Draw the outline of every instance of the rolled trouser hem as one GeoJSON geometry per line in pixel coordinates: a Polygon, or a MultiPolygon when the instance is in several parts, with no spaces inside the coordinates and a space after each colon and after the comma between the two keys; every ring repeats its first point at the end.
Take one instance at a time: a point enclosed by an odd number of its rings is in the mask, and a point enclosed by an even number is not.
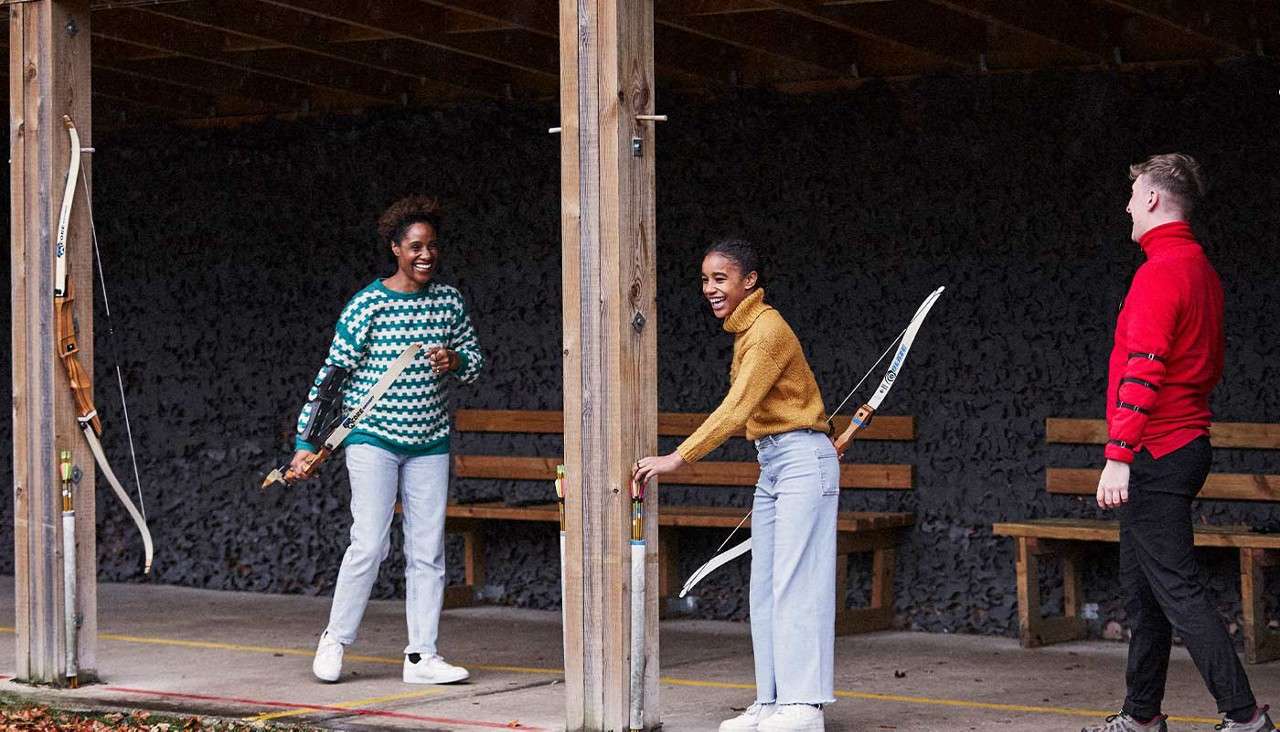
{"type": "Polygon", "coordinates": [[[407,646],[404,651],[404,655],[418,654],[424,657],[430,657],[438,654],[436,647],[419,647],[407,646]]]}
{"type": "Polygon", "coordinates": [[[1161,712],[1158,706],[1154,708],[1148,707],[1143,707],[1135,704],[1128,700],[1126,700],[1122,708],[1122,712],[1137,720],[1149,720],[1161,714],[1161,712]]]}
{"type": "Polygon", "coordinates": [[[779,700],[775,702],[768,702],[780,705],[798,704],[819,705],[827,706],[826,705],[834,704],[836,700],[834,697],[829,697],[824,700],[801,699],[789,700],[779,700]]]}
{"type": "Polygon", "coordinates": [[[1253,694],[1249,693],[1244,693],[1217,700],[1218,710],[1224,714],[1239,709],[1251,706],[1257,706],[1256,700],[1253,694]]]}
{"type": "Polygon", "coordinates": [[[326,628],[323,633],[345,646],[351,645],[356,639],[354,634],[348,636],[334,632],[331,628],[326,628]]]}

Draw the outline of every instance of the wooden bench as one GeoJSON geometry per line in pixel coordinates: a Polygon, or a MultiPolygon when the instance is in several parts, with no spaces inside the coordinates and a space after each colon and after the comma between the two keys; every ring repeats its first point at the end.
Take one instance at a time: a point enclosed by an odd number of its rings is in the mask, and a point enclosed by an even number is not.
{"type": "MultiPolygon", "coordinates": [[[[1084,547],[1090,543],[1119,541],[1118,521],[1079,519],[1041,519],[993,524],[993,534],[1016,539],[1016,565],[1021,645],[1030,648],[1086,637],[1086,623],[1079,615],[1082,605],[1080,566],[1084,547]],[[1040,605],[1039,559],[1052,556],[1062,565],[1064,613],[1060,616],[1042,617],[1040,605]]],[[[1232,549],[1239,552],[1245,657],[1248,663],[1261,663],[1280,658],[1280,632],[1268,628],[1265,616],[1264,568],[1280,563],[1280,534],[1265,534],[1252,531],[1247,527],[1197,525],[1194,530],[1195,546],[1232,549]]],[[[1272,502],[1280,501],[1280,475],[1212,473],[1199,495],[1199,499],[1272,502]]],[[[1211,444],[1218,448],[1280,449],[1280,424],[1240,423],[1215,423],[1212,428],[1211,444]]],[[[1104,445],[1108,437],[1104,420],[1049,418],[1046,422],[1046,443],[1104,445]]],[[[1046,489],[1051,494],[1081,496],[1093,501],[1101,470],[1046,467],[1046,489]]]]}
{"type": "MultiPolygon", "coordinates": [[[[890,628],[893,616],[893,588],[896,548],[900,535],[914,524],[913,514],[900,512],[840,512],[838,519],[837,598],[845,598],[849,554],[872,553],[872,582],[869,607],[837,609],[837,633],[851,633],[890,628]]],[[[451,503],[447,509],[446,531],[464,536],[464,584],[448,588],[445,604],[452,606],[470,603],[485,580],[484,524],[493,521],[531,521],[557,524],[558,508],[552,501],[540,505],[512,506],[499,502],[464,504],[451,503]]],[[[660,596],[668,599],[680,588],[678,530],[693,527],[730,530],[744,517],[744,508],[663,504],[658,512],[659,536],[660,596]]],[[[558,458],[471,454],[454,456],[454,477],[545,481],[550,497],[558,458]]],[[[455,415],[455,431],[524,434],[562,434],[562,415],[559,411],[459,410],[455,415]]],[[[757,483],[758,465],[754,462],[701,461],[663,478],[666,484],[676,485],[752,487],[757,483]]],[[[841,464],[840,485],[842,489],[910,490],[914,485],[914,466],[907,464],[851,464],[841,464]]],[[[859,436],[859,440],[915,440],[915,417],[877,416],[872,425],[859,436]]],[[[658,432],[661,436],[683,437],[692,433],[705,418],[706,414],[660,413],[658,432]]],[[[839,430],[847,426],[848,419],[836,419],[839,430]]]]}

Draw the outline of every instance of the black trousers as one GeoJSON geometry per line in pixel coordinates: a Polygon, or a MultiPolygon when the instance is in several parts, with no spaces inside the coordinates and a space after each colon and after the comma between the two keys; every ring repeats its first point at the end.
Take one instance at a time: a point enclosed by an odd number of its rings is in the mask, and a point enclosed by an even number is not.
{"type": "Polygon", "coordinates": [[[1202,437],[1158,460],[1144,449],[1135,456],[1131,469],[1128,503],[1121,510],[1120,557],[1121,582],[1127,597],[1127,613],[1131,635],[1127,666],[1127,695],[1123,710],[1135,718],[1146,719],[1161,713],[1173,633],[1177,631],[1222,713],[1253,705],[1255,700],[1242,665],[1222,621],[1206,593],[1193,551],[1191,503],[1208,475],[1211,459],[1209,437],[1202,437]]]}

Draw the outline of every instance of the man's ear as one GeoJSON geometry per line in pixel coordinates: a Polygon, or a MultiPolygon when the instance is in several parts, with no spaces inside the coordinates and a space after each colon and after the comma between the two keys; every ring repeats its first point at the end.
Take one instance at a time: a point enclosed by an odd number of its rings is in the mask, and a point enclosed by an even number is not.
{"type": "Polygon", "coordinates": [[[1154,211],[1159,206],[1161,198],[1160,190],[1154,188],[1150,188],[1148,194],[1146,207],[1148,211],[1154,211]]]}

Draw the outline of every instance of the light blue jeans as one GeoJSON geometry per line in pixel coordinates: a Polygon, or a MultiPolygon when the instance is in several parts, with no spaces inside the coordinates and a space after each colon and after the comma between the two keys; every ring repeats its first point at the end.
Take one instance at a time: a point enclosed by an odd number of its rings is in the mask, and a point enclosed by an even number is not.
{"type": "Polygon", "coordinates": [[[346,447],[346,462],[350,477],[352,522],[350,540],[338,574],[327,630],[331,637],[346,645],[354,641],[380,566],[390,552],[390,529],[398,493],[403,507],[408,644],[403,652],[430,655],[437,653],[438,628],[446,580],[444,545],[444,529],[450,462],[449,454],[405,457],[372,445],[359,444],[346,447]]]}
{"type": "Polygon", "coordinates": [[[833,677],[836,550],[839,479],[839,464],[829,437],[806,429],[768,436],[756,441],[761,472],[753,503],[750,611],[758,701],[767,704],[825,704],[835,702],[833,677]]]}

